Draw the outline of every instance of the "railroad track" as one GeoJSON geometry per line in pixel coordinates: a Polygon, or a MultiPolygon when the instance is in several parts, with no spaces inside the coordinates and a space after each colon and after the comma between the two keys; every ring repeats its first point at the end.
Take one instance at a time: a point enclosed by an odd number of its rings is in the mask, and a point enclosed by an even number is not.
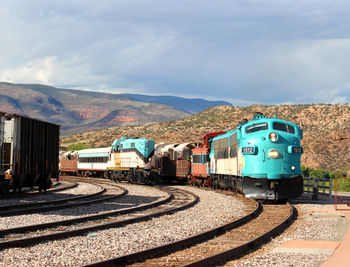
{"type": "MultiPolygon", "coordinates": [[[[24,198],[31,197],[35,195],[40,195],[44,193],[38,191],[38,189],[34,189],[32,190],[28,189],[20,192],[13,192],[7,195],[6,196],[5,200],[8,199],[19,198],[23,199],[24,198]]],[[[46,193],[44,194],[49,194],[55,192],[57,192],[74,188],[75,187],[79,184],[75,183],[72,183],[68,184],[56,183],[55,187],[54,187],[47,189],[46,193]]]]}
{"type": "MultiPolygon", "coordinates": [[[[35,201],[19,204],[11,205],[1,206],[1,211],[16,210],[20,209],[29,208],[40,206],[52,205],[66,202],[71,201],[83,199],[102,194],[106,191],[106,189],[100,186],[98,187],[102,188],[98,192],[91,194],[89,194],[78,196],[69,197],[56,200],[39,202],[35,201]]],[[[0,216],[2,216],[2,212],[0,212],[0,216]]],[[[4,216],[9,216],[5,214],[4,214],[4,216]]],[[[78,185],[78,183],[75,184],[78,185]]]]}
{"type": "Polygon", "coordinates": [[[266,204],[259,204],[247,215],[239,219],[219,227],[179,241],[150,249],[103,261],[88,265],[86,266],[122,266],[126,265],[135,266],[205,266],[224,263],[229,259],[239,256],[243,256],[243,254],[249,252],[251,248],[259,244],[268,240],[288,226],[293,220],[296,215],[294,207],[288,203],[284,205],[266,204]]]}
{"type": "Polygon", "coordinates": [[[71,197],[63,199],[51,201],[33,203],[29,203],[17,205],[7,206],[1,208],[0,217],[10,216],[14,216],[26,214],[31,214],[40,212],[44,212],[75,207],[76,206],[88,205],[109,200],[118,197],[122,195],[117,193],[112,193],[105,188],[95,184],[101,188],[98,192],[91,194],[80,196],[71,197]],[[83,200],[87,198],[90,200],[83,200]]]}
{"type": "Polygon", "coordinates": [[[81,217],[74,219],[38,225],[34,225],[4,230],[0,231],[0,249],[11,247],[22,247],[38,243],[43,241],[52,240],[80,235],[93,231],[106,229],[143,221],[156,217],[182,210],[191,207],[199,201],[197,196],[184,190],[173,188],[167,188],[164,190],[170,193],[167,198],[141,205],[136,207],[128,208],[96,215],[81,217]],[[118,218],[119,215],[128,214],[123,218],[118,218]],[[38,232],[39,228],[42,231],[38,232]]]}

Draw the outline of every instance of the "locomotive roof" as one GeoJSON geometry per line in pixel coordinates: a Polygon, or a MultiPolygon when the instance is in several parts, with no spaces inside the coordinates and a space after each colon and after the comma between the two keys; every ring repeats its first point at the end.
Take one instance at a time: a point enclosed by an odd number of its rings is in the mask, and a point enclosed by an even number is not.
{"type": "Polygon", "coordinates": [[[96,148],[86,149],[80,150],[78,151],[79,155],[83,154],[87,154],[108,153],[110,151],[110,147],[105,147],[103,148],[96,148]]]}
{"type": "Polygon", "coordinates": [[[182,144],[181,144],[176,147],[175,147],[174,151],[178,151],[177,152],[184,150],[187,146],[192,147],[190,146],[194,147],[194,143],[184,143],[182,144]]]}
{"type": "Polygon", "coordinates": [[[140,138],[136,137],[138,138],[130,137],[122,137],[117,139],[116,139],[112,142],[112,146],[114,146],[119,143],[124,142],[128,142],[126,141],[132,142],[139,141],[137,140],[142,141],[152,141],[153,139],[140,138]]]}
{"type": "Polygon", "coordinates": [[[263,116],[258,116],[253,119],[254,120],[249,121],[242,125],[239,125],[237,129],[231,130],[229,130],[225,133],[221,135],[219,135],[213,138],[213,140],[217,140],[224,137],[229,136],[233,134],[239,129],[243,127],[245,128],[246,127],[251,125],[255,123],[264,122],[269,122],[274,121],[282,123],[286,123],[297,127],[297,124],[296,124],[292,122],[281,119],[276,118],[276,116],[273,118],[267,118],[262,115],[263,116]]]}
{"type": "Polygon", "coordinates": [[[292,125],[296,126],[298,125],[292,122],[277,118],[278,117],[270,118],[263,117],[261,118],[254,119],[252,120],[247,122],[246,124],[240,126],[243,126],[241,127],[253,124],[257,122],[262,122],[267,121],[265,122],[275,121],[283,123],[293,124],[292,125]]]}

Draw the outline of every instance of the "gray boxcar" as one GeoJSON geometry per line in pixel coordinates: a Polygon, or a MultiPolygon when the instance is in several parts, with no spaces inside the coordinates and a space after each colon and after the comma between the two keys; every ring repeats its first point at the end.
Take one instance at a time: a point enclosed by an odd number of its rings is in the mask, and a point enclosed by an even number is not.
{"type": "MultiPolygon", "coordinates": [[[[15,192],[25,186],[39,186],[39,190],[46,190],[50,184],[50,178],[58,176],[59,138],[60,126],[55,124],[42,121],[14,114],[1,114],[4,133],[2,151],[2,171],[5,171],[5,175],[2,175],[7,187],[11,186],[15,192]]],[[[2,189],[8,192],[8,188],[2,189]]]]}

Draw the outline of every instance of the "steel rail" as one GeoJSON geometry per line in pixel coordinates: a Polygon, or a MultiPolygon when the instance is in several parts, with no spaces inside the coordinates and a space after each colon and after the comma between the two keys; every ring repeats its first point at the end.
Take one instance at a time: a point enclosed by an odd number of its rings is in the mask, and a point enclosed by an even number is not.
{"type": "MultiPolygon", "coordinates": [[[[24,233],[27,232],[36,231],[49,228],[74,224],[89,221],[96,220],[108,217],[120,215],[128,213],[128,208],[116,211],[108,212],[101,214],[87,216],[70,219],[65,220],[46,223],[31,225],[24,226],[0,230],[0,237],[3,236],[10,234],[24,233]]],[[[119,194],[115,197],[120,197],[125,195],[129,192],[127,190],[118,186],[116,186],[124,190],[119,194]]]]}
{"type": "MultiPolygon", "coordinates": [[[[7,195],[5,199],[22,198],[32,197],[34,195],[39,195],[44,194],[36,190],[34,191],[26,190],[28,191],[14,192],[13,192],[7,195]]],[[[49,194],[53,192],[57,192],[74,188],[75,187],[79,184],[76,183],[72,183],[74,184],[59,186],[57,186],[53,188],[49,188],[46,192],[46,194],[49,194]]]]}
{"type": "Polygon", "coordinates": [[[143,259],[150,258],[170,252],[181,250],[185,247],[191,246],[204,241],[211,239],[228,231],[238,227],[245,224],[250,221],[256,217],[262,212],[262,208],[259,203],[255,202],[255,209],[248,214],[240,218],[215,228],[187,238],[177,241],[160,246],[145,250],[129,254],[111,259],[107,260],[86,265],[84,266],[95,267],[118,266],[122,266],[130,264],[139,261],[143,259]]]}
{"type": "MultiPolygon", "coordinates": [[[[101,187],[101,190],[95,193],[91,194],[76,196],[49,201],[35,202],[34,201],[32,202],[21,204],[12,205],[2,206],[1,205],[0,210],[4,211],[13,209],[17,209],[26,208],[34,206],[40,206],[51,205],[59,203],[65,203],[63,202],[73,201],[81,199],[83,199],[95,196],[102,194],[106,191],[106,189],[98,185],[97,186],[101,187]]],[[[2,212],[0,212],[0,216],[2,216],[2,212]]]]}
{"type": "Polygon", "coordinates": [[[227,261],[227,259],[232,259],[238,255],[249,254],[251,249],[256,248],[260,244],[267,241],[272,237],[276,236],[288,227],[290,223],[294,221],[297,215],[296,209],[292,204],[288,203],[290,209],[290,213],[288,217],[279,224],[268,231],[249,241],[241,245],[216,254],[194,262],[182,266],[191,267],[197,267],[214,265],[214,264],[227,261]]]}
{"type": "MultiPolygon", "coordinates": [[[[34,208],[19,210],[12,210],[8,211],[0,212],[0,217],[13,216],[28,214],[30,214],[38,212],[44,212],[62,209],[76,207],[74,206],[79,206],[88,205],[101,202],[118,197],[119,197],[119,193],[118,195],[107,196],[98,198],[93,200],[83,201],[79,201],[71,203],[51,206],[34,208]]],[[[94,197],[99,196],[92,193],[91,197],[94,197]]],[[[104,187],[103,192],[103,193],[107,192],[107,191],[104,187]]]]}
{"type": "MultiPolygon", "coordinates": [[[[38,236],[6,241],[0,243],[0,249],[11,247],[22,247],[27,246],[41,242],[51,240],[53,240],[75,236],[87,233],[87,232],[106,229],[114,227],[119,227],[123,225],[144,221],[167,214],[170,214],[178,211],[183,210],[194,205],[199,201],[199,197],[192,193],[184,190],[180,191],[185,192],[193,197],[193,200],[183,205],[176,207],[172,208],[168,208],[164,210],[133,218],[104,224],[100,224],[96,225],[73,230],[38,236]]],[[[144,210],[149,208],[159,203],[151,203],[147,204],[133,208],[129,208],[121,210],[114,212],[114,214],[120,214],[127,213],[144,210]]],[[[176,202],[176,198],[174,198],[173,194],[169,194],[170,199],[174,199],[176,202]]],[[[103,214],[95,216],[109,216],[104,214],[103,214]]],[[[3,230],[2,233],[10,231],[8,230],[3,230]]],[[[51,223],[57,225],[57,221],[56,223],[51,223]]],[[[165,200],[159,201],[164,202],[165,200]]],[[[81,220],[85,218],[80,218],[81,220]]]]}

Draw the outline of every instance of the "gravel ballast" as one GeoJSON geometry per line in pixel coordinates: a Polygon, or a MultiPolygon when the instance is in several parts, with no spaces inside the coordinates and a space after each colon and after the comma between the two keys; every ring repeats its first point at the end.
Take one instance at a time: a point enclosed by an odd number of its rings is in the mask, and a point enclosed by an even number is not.
{"type": "Polygon", "coordinates": [[[304,203],[306,204],[295,204],[299,215],[297,219],[286,231],[266,245],[254,252],[240,259],[228,262],[223,266],[279,266],[283,267],[298,266],[318,266],[328,258],[331,253],[326,253],[321,250],[315,250],[301,249],[297,252],[275,252],[274,250],[290,240],[330,241],[341,241],[348,227],[348,220],[338,211],[332,211],[334,205],[316,204],[304,203]]]}
{"type": "MultiPolygon", "coordinates": [[[[150,189],[145,190],[141,189],[147,187],[138,186],[132,186],[128,184],[121,184],[120,186],[128,190],[130,189],[129,194],[119,198],[113,199],[100,203],[88,205],[78,206],[68,209],[57,210],[41,213],[8,217],[0,217],[0,224],[2,229],[6,229],[42,223],[46,223],[71,219],[84,216],[88,216],[96,214],[99,214],[118,209],[140,205],[140,204],[152,202],[160,198],[164,198],[168,196],[168,194],[155,188],[150,187],[150,189]]],[[[82,190],[76,191],[80,194],[90,194],[98,188],[100,190],[101,188],[94,185],[87,184],[79,184],[82,190]]],[[[102,185],[108,189],[113,189],[113,193],[121,193],[123,189],[109,185],[102,185]]]]}
{"type": "MultiPolygon", "coordinates": [[[[94,232],[83,236],[43,243],[38,245],[26,248],[13,248],[0,251],[0,263],[9,266],[41,266],[48,265],[52,266],[63,265],[79,266],[103,260],[157,246],[184,238],[220,225],[227,221],[241,217],[244,213],[245,206],[238,200],[231,196],[226,196],[222,194],[191,187],[180,187],[196,194],[200,197],[200,202],[192,208],[169,215],[164,216],[147,221],[133,224],[123,227],[94,232]]],[[[155,188],[151,187],[121,184],[129,191],[130,196],[129,201],[137,201],[136,193],[141,191],[143,196],[152,196],[153,202],[155,196],[164,198],[166,194],[155,188]]],[[[132,202],[128,202],[124,205],[136,205],[132,202]]]]}
{"type": "Polygon", "coordinates": [[[35,195],[21,198],[6,198],[2,200],[0,200],[0,207],[5,206],[13,205],[17,205],[35,202],[37,203],[56,200],[63,199],[79,195],[93,194],[101,190],[101,188],[102,187],[91,184],[85,183],[79,183],[76,187],[69,189],[50,193],[36,194],[35,195]]]}

